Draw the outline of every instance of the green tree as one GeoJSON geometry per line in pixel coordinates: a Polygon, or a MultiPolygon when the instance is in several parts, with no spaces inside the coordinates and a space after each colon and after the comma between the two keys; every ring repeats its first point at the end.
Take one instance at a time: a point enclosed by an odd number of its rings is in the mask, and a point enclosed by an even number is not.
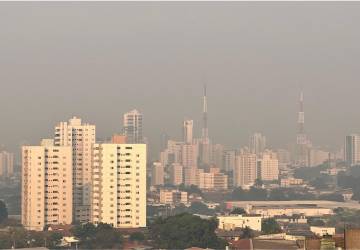
{"type": "Polygon", "coordinates": [[[266,234],[273,234],[280,233],[281,231],[281,229],[279,225],[274,218],[267,218],[269,219],[264,219],[262,222],[262,232],[266,234]]]}
{"type": "Polygon", "coordinates": [[[215,231],[217,227],[217,220],[205,220],[193,215],[186,213],[184,213],[169,217],[165,219],[159,218],[149,227],[149,236],[153,241],[156,248],[173,249],[183,249],[192,247],[223,249],[227,243],[216,236],[215,231]]]}
{"type": "Polygon", "coordinates": [[[238,207],[234,209],[229,213],[232,214],[246,214],[246,211],[242,208],[238,207]]]}
{"type": "Polygon", "coordinates": [[[75,226],[72,230],[73,234],[80,239],[80,248],[96,249],[100,249],[117,247],[121,245],[123,241],[122,235],[112,226],[104,223],[100,223],[96,226],[91,223],[84,224],[75,226]]]}
{"type": "Polygon", "coordinates": [[[255,182],[254,186],[258,188],[261,188],[263,184],[263,181],[260,179],[258,177],[255,181],[255,182]]]}
{"type": "Polygon", "coordinates": [[[0,200],[0,224],[5,222],[6,221],[8,217],[8,213],[6,205],[4,201],[0,200]]]}
{"type": "Polygon", "coordinates": [[[133,241],[137,241],[141,242],[145,240],[145,235],[141,232],[135,232],[130,235],[130,240],[133,241]]]}
{"type": "Polygon", "coordinates": [[[193,214],[214,215],[213,214],[216,212],[213,210],[208,208],[204,203],[195,201],[197,202],[192,202],[189,208],[188,209],[189,212],[193,214]]]}
{"type": "Polygon", "coordinates": [[[245,238],[253,238],[254,236],[254,231],[250,228],[247,226],[242,230],[242,237],[245,238]]]}

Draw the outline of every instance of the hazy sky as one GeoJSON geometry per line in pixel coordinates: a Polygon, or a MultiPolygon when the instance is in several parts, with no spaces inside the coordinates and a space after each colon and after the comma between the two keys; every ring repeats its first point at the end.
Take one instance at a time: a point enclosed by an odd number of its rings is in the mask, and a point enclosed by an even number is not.
{"type": "Polygon", "coordinates": [[[89,122],[96,124],[98,137],[106,137],[121,130],[122,114],[135,107],[144,113],[145,133],[153,145],[158,146],[162,131],[179,138],[183,117],[193,118],[197,134],[200,134],[203,84],[208,84],[209,133],[213,141],[235,147],[247,144],[249,135],[253,132],[263,132],[272,146],[280,147],[295,141],[299,90],[304,89],[305,107],[305,128],[315,145],[339,147],[342,143],[344,135],[351,132],[360,132],[360,81],[360,3],[356,2],[280,2],[276,3],[216,2],[156,2],[60,3],[0,2],[0,114],[1,120],[0,143],[11,150],[17,150],[22,142],[37,143],[41,138],[52,136],[54,124],[76,115],[89,122]]]}

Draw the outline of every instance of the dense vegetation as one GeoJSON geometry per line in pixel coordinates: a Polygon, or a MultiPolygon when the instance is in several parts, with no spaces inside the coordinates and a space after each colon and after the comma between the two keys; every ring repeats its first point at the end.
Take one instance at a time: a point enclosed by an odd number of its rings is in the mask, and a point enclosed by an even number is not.
{"type": "Polygon", "coordinates": [[[232,214],[238,214],[239,215],[246,214],[246,211],[242,208],[238,207],[234,209],[229,213],[232,214]]]}
{"type": "Polygon", "coordinates": [[[355,166],[357,167],[353,167],[346,173],[344,172],[340,172],[337,177],[337,185],[343,188],[351,188],[354,194],[352,198],[354,200],[360,201],[360,166],[355,166]]]}
{"type": "Polygon", "coordinates": [[[171,249],[183,249],[191,247],[211,248],[220,249],[225,248],[226,242],[215,235],[215,230],[217,227],[217,222],[215,219],[209,220],[205,220],[193,215],[186,213],[185,213],[163,219],[159,217],[149,228],[150,232],[150,236],[154,243],[156,248],[171,249]]]}
{"type": "Polygon", "coordinates": [[[80,239],[80,243],[79,247],[85,249],[106,249],[115,247],[119,248],[123,242],[123,238],[120,232],[119,232],[109,224],[101,223],[96,226],[90,222],[86,224],[78,225],[73,228],[72,232],[76,237],[80,239]]]}
{"type": "Polygon", "coordinates": [[[0,189],[0,200],[4,201],[6,203],[8,211],[8,214],[14,215],[18,215],[21,214],[21,189],[20,185],[16,186],[10,186],[12,187],[2,186],[0,189]]]}
{"type": "Polygon", "coordinates": [[[54,232],[41,232],[27,231],[21,227],[13,227],[8,230],[0,231],[0,249],[11,249],[12,247],[17,248],[28,248],[43,247],[45,246],[49,248],[55,248],[60,242],[62,235],[58,233],[54,232]]]}
{"type": "Polygon", "coordinates": [[[0,224],[1,224],[6,221],[8,217],[8,213],[7,208],[5,202],[4,203],[1,199],[0,201],[0,224]]]}
{"type": "Polygon", "coordinates": [[[279,225],[274,218],[269,218],[267,219],[263,219],[262,222],[262,232],[266,234],[273,234],[280,233],[281,231],[281,229],[279,225]]]}
{"type": "Polygon", "coordinates": [[[306,181],[311,181],[322,176],[321,171],[323,171],[327,169],[329,167],[327,163],[324,163],[324,164],[314,167],[302,167],[295,169],[294,173],[294,177],[302,179],[306,181]]]}

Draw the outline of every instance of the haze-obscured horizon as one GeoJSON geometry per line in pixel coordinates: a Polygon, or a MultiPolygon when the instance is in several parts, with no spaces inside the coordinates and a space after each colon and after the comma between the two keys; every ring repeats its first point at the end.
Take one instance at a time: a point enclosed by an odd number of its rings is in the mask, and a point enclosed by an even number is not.
{"type": "Polygon", "coordinates": [[[54,125],[75,115],[86,121],[97,125],[97,138],[105,138],[122,129],[122,114],[135,108],[144,113],[144,132],[156,152],[159,145],[161,132],[179,138],[182,121],[185,117],[194,119],[196,134],[200,136],[202,103],[202,86],[206,83],[208,87],[209,133],[212,141],[236,148],[247,144],[249,135],[254,132],[263,132],[272,147],[284,147],[296,139],[299,91],[304,90],[305,108],[305,129],[314,145],[340,147],[346,134],[360,131],[359,99],[360,25],[360,3],[354,2],[251,2],[80,2],[76,3],[64,2],[1,2],[0,7],[0,64],[1,70],[0,113],[1,119],[0,144],[13,151],[17,151],[22,143],[37,143],[42,138],[52,136],[54,125]]]}

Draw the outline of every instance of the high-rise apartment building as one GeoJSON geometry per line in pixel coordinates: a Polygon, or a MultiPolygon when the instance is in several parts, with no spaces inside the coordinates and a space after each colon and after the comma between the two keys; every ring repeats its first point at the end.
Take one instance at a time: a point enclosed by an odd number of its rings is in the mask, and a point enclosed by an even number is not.
{"type": "Polygon", "coordinates": [[[209,190],[226,190],[228,187],[228,176],[222,173],[221,173],[219,168],[210,168],[210,171],[206,173],[204,172],[199,173],[199,185],[198,185],[200,189],[209,190]]]}
{"type": "Polygon", "coordinates": [[[6,151],[2,151],[1,153],[0,151],[0,177],[11,177],[14,173],[14,154],[6,151]]]}
{"type": "Polygon", "coordinates": [[[211,155],[212,159],[211,161],[216,167],[220,169],[224,169],[224,154],[225,148],[224,150],[224,145],[220,144],[213,144],[211,148],[212,149],[212,153],[211,155]]]}
{"type": "Polygon", "coordinates": [[[345,161],[349,167],[350,166],[359,165],[360,163],[360,135],[354,134],[352,134],[345,137],[345,147],[344,157],[345,161]]]}
{"type": "Polygon", "coordinates": [[[173,163],[172,165],[171,163],[169,176],[170,178],[170,184],[175,185],[179,185],[183,183],[183,166],[177,163],[173,163]]]}
{"type": "Polygon", "coordinates": [[[225,150],[224,153],[224,161],[223,166],[224,164],[224,170],[228,172],[230,171],[234,171],[235,167],[236,151],[237,150],[225,150]]]}
{"type": "Polygon", "coordinates": [[[264,151],[266,147],[266,137],[264,136],[260,133],[254,133],[251,137],[250,135],[249,144],[250,152],[257,155],[259,158],[264,151]]]}
{"type": "Polygon", "coordinates": [[[204,172],[203,169],[199,169],[195,167],[192,167],[188,168],[184,168],[184,185],[187,186],[196,185],[194,186],[199,186],[199,175],[204,172]]]}
{"type": "Polygon", "coordinates": [[[247,149],[245,149],[240,151],[240,154],[236,156],[236,160],[234,174],[233,173],[234,181],[234,186],[237,187],[237,186],[246,187],[252,186],[254,184],[257,177],[257,159],[256,154],[252,153],[247,149]]]}
{"type": "Polygon", "coordinates": [[[181,162],[184,167],[197,167],[198,155],[198,148],[196,144],[183,144],[181,150],[181,162]]]}
{"type": "Polygon", "coordinates": [[[154,186],[160,185],[164,185],[164,166],[159,162],[154,162],[152,168],[151,185],[154,186]]]}
{"type": "Polygon", "coordinates": [[[73,169],[72,160],[72,150],[70,146],[54,146],[53,141],[42,141],[41,146],[23,146],[22,149],[22,215],[21,220],[24,227],[29,230],[42,231],[46,225],[72,224],[73,215],[72,183],[73,179],[72,173],[73,169]]]}
{"type": "Polygon", "coordinates": [[[146,227],[146,144],[95,144],[93,148],[93,177],[92,198],[91,221],[96,224],[101,222],[111,224],[117,228],[135,228],[146,227]]]}
{"type": "Polygon", "coordinates": [[[183,125],[183,132],[182,130],[183,138],[183,142],[187,144],[192,144],[193,142],[193,120],[184,120],[183,125]]]}
{"type": "Polygon", "coordinates": [[[279,176],[279,164],[276,153],[272,152],[273,151],[266,150],[262,155],[262,156],[259,160],[259,169],[260,171],[259,176],[262,180],[267,181],[269,181],[278,180],[279,176]]]}
{"type": "Polygon", "coordinates": [[[140,143],[144,143],[143,132],[143,115],[137,110],[135,109],[131,111],[124,114],[123,119],[123,126],[125,135],[127,139],[127,143],[132,144],[140,143]]]}
{"type": "Polygon", "coordinates": [[[168,140],[166,149],[160,153],[160,162],[165,166],[171,165],[173,163],[181,163],[182,161],[182,146],[185,144],[182,142],[172,140],[168,140]]]}
{"type": "Polygon", "coordinates": [[[90,217],[90,195],[92,179],[91,167],[92,161],[92,146],[95,142],[96,135],[95,132],[95,126],[87,123],[82,123],[81,118],[74,117],[67,122],[60,122],[55,128],[55,146],[68,146],[72,147],[73,165],[73,203],[74,207],[73,211],[74,221],[83,222],[89,221],[90,217]]]}

